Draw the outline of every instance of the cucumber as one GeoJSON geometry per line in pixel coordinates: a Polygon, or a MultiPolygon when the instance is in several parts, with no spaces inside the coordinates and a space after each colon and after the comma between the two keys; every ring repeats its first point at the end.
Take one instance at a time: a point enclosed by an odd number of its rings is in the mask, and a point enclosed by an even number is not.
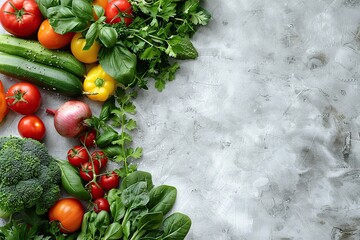
{"type": "Polygon", "coordinates": [[[70,53],[64,51],[56,50],[50,50],[43,47],[38,41],[32,40],[27,40],[19,38],[6,34],[0,34],[0,51],[13,55],[16,55],[33,61],[65,70],[81,78],[85,75],[86,69],[84,64],[79,61],[70,53]]]}
{"type": "Polygon", "coordinates": [[[0,73],[23,80],[30,82],[45,89],[54,91],[69,97],[76,97],[82,95],[82,83],[79,78],[72,74],[63,70],[53,67],[42,64],[41,63],[33,62],[21,57],[12,55],[6,53],[0,52],[0,73]]]}

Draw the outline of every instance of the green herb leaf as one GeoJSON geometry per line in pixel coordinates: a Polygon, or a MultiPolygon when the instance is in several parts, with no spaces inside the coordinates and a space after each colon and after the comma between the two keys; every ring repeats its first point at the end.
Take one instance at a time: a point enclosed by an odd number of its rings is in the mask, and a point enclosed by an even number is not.
{"type": "Polygon", "coordinates": [[[57,7],[52,7],[48,9],[48,14],[50,25],[53,27],[54,31],[60,34],[64,34],[70,32],[80,32],[86,29],[87,27],[87,22],[75,16],[71,9],[67,7],[61,6],[55,6],[57,7]]]}
{"type": "Polygon", "coordinates": [[[88,21],[92,19],[93,19],[93,13],[92,4],[89,2],[85,0],[72,0],[72,10],[75,16],[79,18],[79,19],[83,19],[84,21],[88,21]]]}
{"type": "Polygon", "coordinates": [[[136,55],[130,52],[123,44],[118,42],[114,47],[110,48],[101,48],[99,54],[99,60],[100,64],[104,70],[118,82],[125,86],[127,86],[133,82],[135,76],[136,66],[136,55]]]}
{"type": "Polygon", "coordinates": [[[115,28],[104,26],[106,27],[101,28],[99,35],[99,39],[102,44],[107,48],[113,47],[116,43],[117,42],[118,34],[115,28]]]}

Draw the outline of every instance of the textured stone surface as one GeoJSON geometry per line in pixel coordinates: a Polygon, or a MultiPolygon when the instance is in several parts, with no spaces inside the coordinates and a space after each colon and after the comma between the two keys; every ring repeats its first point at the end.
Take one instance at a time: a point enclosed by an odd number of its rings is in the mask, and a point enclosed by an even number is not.
{"type": "MultiPolygon", "coordinates": [[[[161,93],[152,88],[141,93],[136,101],[138,129],[135,135],[136,143],[144,148],[144,156],[139,162],[139,169],[150,171],[153,175],[155,184],[165,184],[177,186],[178,196],[174,211],[184,212],[192,218],[193,224],[187,239],[199,240],[282,239],[359,239],[360,153],[359,81],[360,37],[358,30],[360,19],[360,0],[285,0],[277,1],[255,0],[208,0],[203,4],[214,16],[209,26],[200,29],[193,39],[200,55],[196,61],[183,61],[175,80],[161,93]]],[[[70,140],[60,138],[52,127],[51,118],[44,113],[46,106],[55,108],[67,99],[44,92],[45,100],[39,113],[46,121],[48,129],[46,140],[51,152],[59,158],[64,158],[66,149],[74,143],[70,140]]],[[[20,115],[10,114],[0,129],[0,135],[17,134],[16,127],[20,115]]],[[[13,82],[2,76],[7,87],[13,82]]],[[[95,113],[99,106],[93,106],[95,113]]]]}

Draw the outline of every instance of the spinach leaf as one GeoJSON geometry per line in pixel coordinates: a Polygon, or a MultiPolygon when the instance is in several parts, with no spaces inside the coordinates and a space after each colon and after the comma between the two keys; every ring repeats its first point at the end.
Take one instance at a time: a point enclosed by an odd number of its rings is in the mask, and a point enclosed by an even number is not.
{"type": "Polygon", "coordinates": [[[120,198],[117,199],[117,200],[113,202],[110,206],[110,212],[112,216],[114,222],[118,222],[124,217],[126,210],[120,198]]]}
{"type": "Polygon", "coordinates": [[[123,235],[122,227],[120,223],[116,222],[114,222],[110,224],[106,230],[104,235],[103,240],[113,240],[120,239],[123,235]]]}
{"type": "Polygon", "coordinates": [[[176,201],[177,191],[175,187],[165,185],[161,185],[154,188],[150,191],[150,200],[147,206],[148,206],[150,212],[156,212],[161,211],[164,215],[170,211],[176,201]]]}
{"type": "Polygon", "coordinates": [[[122,193],[121,199],[125,207],[131,210],[141,207],[146,206],[150,199],[149,194],[147,190],[147,183],[143,181],[133,184],[124,190],[122,193]]]}
{"type": "Polygon", "coordinates": [[[147,172],[141,171],[135,171],[127,176],[122,180],[120,188],[123,190],[134,184],[138,182],[143,181],[147,182],[147,189],[150,190],[152,189],[154,185],[153,186],[152,178],[151,174],[147,172]]]}
{"type": "Polygon", "coordinates": [[[115,46],[110,48],[101,48],[98,55],[99,61],[100,64],[105,71],[107,73],[115,79],[119,83],[125,86],[130,85],[134,80],[136,69],[137,62],[137,58],[135,54],[131,53],[121,42],[117,42],[115,46]]]}
{"type": "Polygon", "coordinates": [[[191,225],[191,219],[187,216],[181,213],[174,213],[165,219],[163,223],[163,229],[164,233],[162,237],[162,240],[180,240],[185,238],[190,229],[191,225]]]}
{"type": "Polygon", "coordinates": [[[151,212],[153,213],[148,213],[143,216],[139,219],[138,226],[137,225],[138,230],[136,231],[147,230],[153,230],[157,229],[161,226],[163,218],[163,213],[161,212],[151,212]]]}

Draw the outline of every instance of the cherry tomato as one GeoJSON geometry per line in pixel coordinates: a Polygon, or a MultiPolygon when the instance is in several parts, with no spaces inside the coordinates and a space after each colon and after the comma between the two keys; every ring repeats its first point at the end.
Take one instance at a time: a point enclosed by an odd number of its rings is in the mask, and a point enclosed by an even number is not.
{"type": "Polygon", "coordinates": [[[21,136],[25,138],[31,138],[40,141],[45,137],[46,129],[46,128],[42,120],[38,117],[34,115],[27,115],[20,119],[19,123],[18,124],[18,131],[21,136]]]}
{"type": "Polygon", "coordinates": [[[94,210],[97,214],[98,213],[101,211],[105,211],[109,212],[110,210],[110,205],[107,199],[103,198],[99,198],[94,201],[94,210]]]}
{"type": "Polygon", "coordinates": [[[102,188],[106,190],[110,190],[114,188],[117,188],[119,184],[120,178],[114,171],[111,173],[106,175],[102,175],[100,178],[99,184],[102,188]]]}
{"type": "Polygon", "coordinates": [[[48,19],[47,19],[42,22],[38,31],[38,39],[41,44],[46,48],[51,49],[59,49],[64,47],[68,45],[71,41],[75,33],[67,33],[62,35],[55,32],[50,24],[48,19]]]}
{"type": "Polygon", "coordinates": [[[88,187],[89,190],[92,197],[92,200],[99,199],[97,198],[101,198],[103,197],[105,193],[103,189],[102,189],[98,183],[92,182],[88,187]]]}
{"type": "Polygon", "coordinates": [[[98,42],[94,41],[94,42],[88,50],[83,50],[84,47],[86,43],[86,39],[83,37],[81,33],[76,33],[73,37],[71,41],[71,51],[74,56],[80,61],[84,63],[88,63],[88,64],[97,62],[98,60],[98,53],[100,49],[101,45],[98,42]]]}
{"type": "Polygon", "coordinates": [[[42,15],[35,0],[9,0],[4,2],[1,8],[0,13],[0,20],[1,24],[5,30],[14,35],[20,37],[28,37],[32,35],[36,32],[40,25],[42,21],[42,15]]]}
{"type": "Polygon", "coordinates": [[[36,86],[32,84],[25,82],[20,82],[11,86],[8,90],[6,94],[6,101],[9,108],[18,113],[25,115],[34,114],[39,108],[41,104],[41,96],[40,92],[36,86]]]}
{"type": "Polygon", "coordinates": [[[81,143],[87,147],[91,147],[95,145],[95,142],[97,134],[96,130],[92,129],[93,130],[87,131],[83,134],[81,135],[79,139],[81,143]]]}
{"type": "Polygon", "coordinates": [[[133,21],[132,14],[132,7],[128,0],[113,0],[108,3],[106,8],[105,10],[106,22],[111,24],[118,23],[121,21],[125,22],[126,25],[128,25],[133,21]]]}
{"type": "Polygon", "coordinates": [[[97,165],[99,169],[102,169],[106,167],[108,160],[108,158],[103,151],[99,150],[95,150],[91,155],[91,159],[93,160],[94,165],[97,165]]]}
{"type": "Polygon", "coordinates": [[[93,172],[93,168],[95,173],[95,174],[99,174],[99,168],[94,163],[94,166],[91,162],[87,162],[82,164],[81,163],[80,172],[80,177],[84,180],[88,182],[92,180],[94,177],[93,172]]]}
{"type": "Polygon", "coordinates": [[[81,146],[75,146],[67,151],[67,158],[70,164],[76,167],[79,167],[82,166],[80,165],[89,161],[89,156],[87,151],[85,147],[81,146]]]}
{"type": "Polygon", "coordinates": [[[49,209],[48,216],[50,221],[58,221],[58,225],[61,232],[66,233],[70,233],[74,232],[80,228],[82,221],[84,213],[84,209],[81,203],[78,199],[72,198],[64,198],[57,201],[54,206],[49,209]]]}

